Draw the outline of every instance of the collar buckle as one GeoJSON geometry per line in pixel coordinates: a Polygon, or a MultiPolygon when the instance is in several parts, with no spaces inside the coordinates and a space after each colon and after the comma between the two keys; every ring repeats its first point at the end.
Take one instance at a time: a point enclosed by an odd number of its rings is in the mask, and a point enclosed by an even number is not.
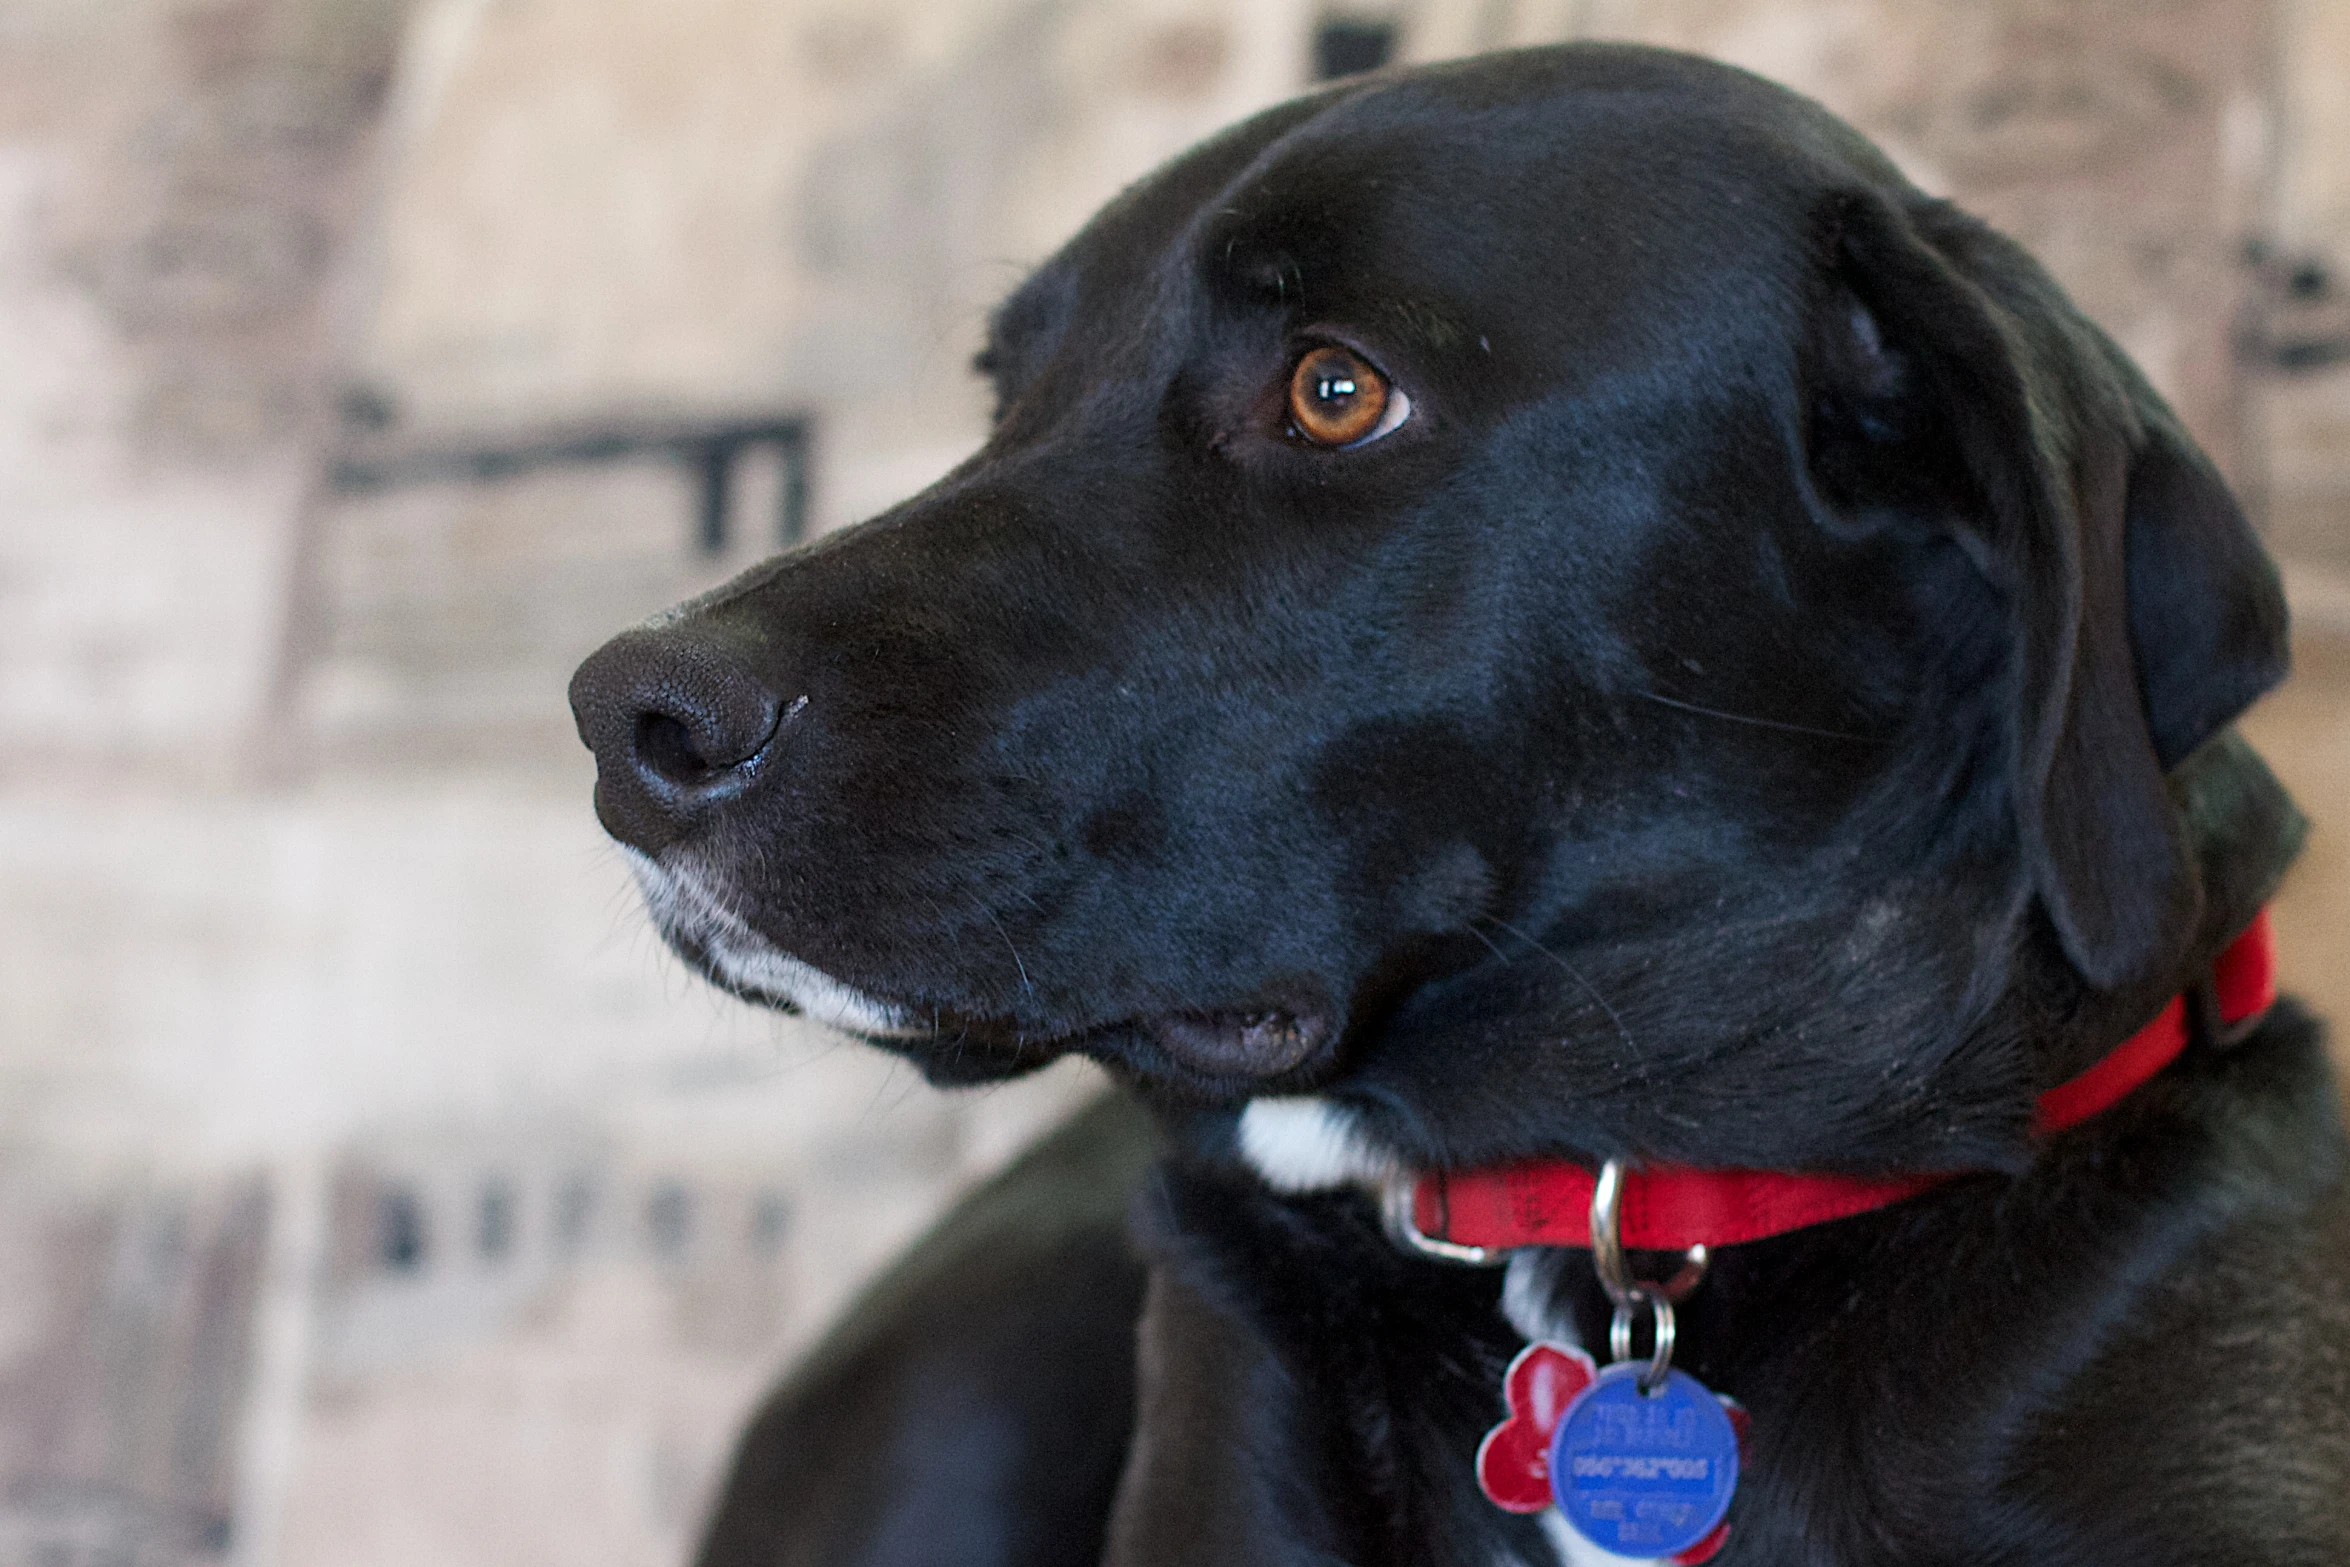
{"type": "Polygon", "coordinates": [[[1415,1207],[1419,1181],[1413,1173],[1388,1178],[1379,1188],[1382,1221],[1391,1240],[1404,1249],[1427,1258],[1457,1265],[1495,1268],[1507,1264],[1513,1248],[1466,1245],[1427,1235],[1417,1225],[1415,1207]]]}

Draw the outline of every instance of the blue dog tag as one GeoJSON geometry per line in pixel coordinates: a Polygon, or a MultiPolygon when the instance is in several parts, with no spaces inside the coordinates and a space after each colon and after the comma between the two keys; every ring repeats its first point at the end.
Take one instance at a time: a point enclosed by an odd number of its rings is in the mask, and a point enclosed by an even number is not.
{"type": "Polygon", "coordinates": [[[1610,1552],[1635,1557],[1673,1556],[1700,1544],[1722,1520],[1737,1482],[1739,1453],[1736,1431],[1721,1402],[1693,1377],[1673,1370],[1652,1395],[1637,1387],[1644,1361],[1608,1366],[1571,1404],[1557,1428],[1550,1455],[1551,1485],[1558,1506],[1579,1534],[1610,1552]]]}

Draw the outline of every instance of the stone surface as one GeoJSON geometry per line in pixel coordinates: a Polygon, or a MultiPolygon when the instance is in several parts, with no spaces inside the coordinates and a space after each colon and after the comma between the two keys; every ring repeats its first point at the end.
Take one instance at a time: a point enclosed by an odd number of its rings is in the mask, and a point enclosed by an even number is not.
{"type": "Polygon", "coordinates": [[[238,1419],[249,1369],[252,1321],[270,1212],[267,1187],[250,1179],[193,1187],[61,1193],[20,1169],[0,1176],[0,1249],[9,1271],[0,1321],[0,1473],[7,1481],[0,1507],[0,1561],[172,1564],[220,1561],[233,1546],[238,1419]]]}

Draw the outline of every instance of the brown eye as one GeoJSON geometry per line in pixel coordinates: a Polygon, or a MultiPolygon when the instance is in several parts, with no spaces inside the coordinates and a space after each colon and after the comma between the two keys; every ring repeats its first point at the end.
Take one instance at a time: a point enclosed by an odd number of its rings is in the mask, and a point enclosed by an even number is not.
{"type": "Polygon", "coordinates": [[[1391,391],[1382,375],[1358,354],[1334,345],[1313,349],[1298,362],[1290,381],[1288,404],[1291,421],[1299,434],[1318,445],[1334,447],[1351,445],[1379,433],[1390,404],[1391,391]]]}

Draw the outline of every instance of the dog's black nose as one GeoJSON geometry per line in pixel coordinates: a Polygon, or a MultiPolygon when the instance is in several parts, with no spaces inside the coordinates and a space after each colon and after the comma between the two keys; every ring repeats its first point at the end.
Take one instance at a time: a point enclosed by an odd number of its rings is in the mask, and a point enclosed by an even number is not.
{"type": "Polygon", "coordinates": [[[599,818],[615,838],[650,853],[677,839],[703,809],[743,789],[756,774],[778,731],[781,706],[777,698],[728,646],[706,634],[679,628],[627,631],[598,650],[575,673],[568,693],[580,735],[597,759],[596,807],[599,818]]]}

